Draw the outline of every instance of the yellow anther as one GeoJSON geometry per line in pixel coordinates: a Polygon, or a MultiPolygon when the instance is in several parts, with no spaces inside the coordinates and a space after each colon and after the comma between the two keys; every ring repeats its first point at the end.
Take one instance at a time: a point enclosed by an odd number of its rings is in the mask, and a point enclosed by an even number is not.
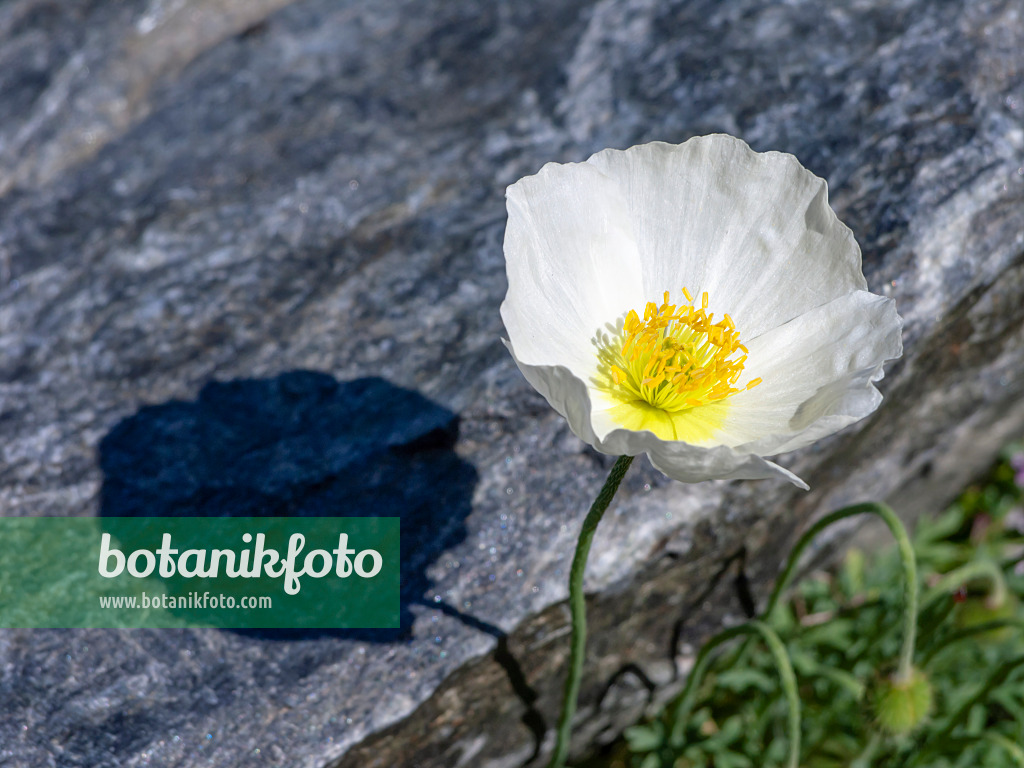
{"type": "MultiPolygon", "coordinates": [[[[689,303],[678,305],[670,304],[670,293],[665,291],[661,306],[647,301],[642,317],[633,309],[625,315],[620,336],[599,346],[599,355],[607,386],[616,398],[628,402],[643,402],[670,413],[677,412],[724,399],[740,391],[735,385],[743,371],[747,350],[741,343],[733,319],[727,314],[716,323],[713,313],[708,312],[709,292],[701,292],[701,307],[694,307],[693,296],[685,286],[681,291],[689,303]]],[[[748,390],[762,380],[757,379],[747,385],[748,390]]]]}
{"type": "Polygon", "coordinates": [[[753,379],[746,385],[746,389],[749,390],[762,383],[763,379],[759,377],[754,379],[753,379]]]}

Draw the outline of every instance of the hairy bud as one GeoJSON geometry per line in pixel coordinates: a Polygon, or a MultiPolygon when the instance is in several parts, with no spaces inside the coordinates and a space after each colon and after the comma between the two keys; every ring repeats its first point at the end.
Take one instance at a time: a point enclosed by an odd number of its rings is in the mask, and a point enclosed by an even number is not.
{"type": "Polygon", "coordinates": [[[933,702],[933,688],[926,675],[915,668],[904,680],[897,675],[882,677],[876,683],[872,692],[872,699],[875,717],[879,725],[888,732],[895,735],[908,735],[921,725],[929,713],[933,702]]]}

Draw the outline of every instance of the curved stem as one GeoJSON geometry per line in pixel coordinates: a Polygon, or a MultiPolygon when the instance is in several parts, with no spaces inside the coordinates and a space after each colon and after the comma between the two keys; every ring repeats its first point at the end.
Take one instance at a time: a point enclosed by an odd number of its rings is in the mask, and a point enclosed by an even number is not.
{"type": "Polygon", "coordinates": [[[672,714],[673,729],[670,738],[670,745],[677,748],[682,746],[686,722],[692,709],[698,686],[711,660],[712,652],[719,646],[738,636],[750,633],[746,624],[724,630],[707,641],[699,652],[689,673],[682,693],[672,714]]]}
{"type": "Polygon", "coordinates": [[[710,663],[712,654],[717,647],[742,634],[760,635],[766,643],[775,661],[781,680],[788,707],[789,756],[787,762],[788,768],[798,768],[800,751],[800,733],[801,711],[795,675],[784,645],[779,637],[770,627],[758,620],[753,620],[745,624],[725,630],[708,641],[701,650],[689,675],[683,692],[673,713],[673,725],[670,741],[671,747],[682,747],[686,722],[689,718],[699,685],[710,663]]]}
{"type": "Polygon", "coordinates": [[[762,617],[767,620],[778,604],[782,594],[791,581],[803,553],[818,534],[831,525],[843,519],[863,514],[874,514],[883,520],[896,540],[904,574],[903,642],[897,672],[898,677],[905,680],[909,678],[912,669],[916,638],[918,607],[918,577],[913,547],[903,524],[891,508],[882,503],[868,502],[847,507],[831,513],[820,519],[803,534],[791,551],[783,572],[777,581],[762,617]]]}
{"type": "Polygon", "coordinates": [[[990,588],[988,599],[996,606],[1001,606],[1007,597],[1007,588],[1003,574],[999,567],[993,560],[982,559],[970,562],[944,575],[926,594],[923,600],[923,605],[928,605],[948,594],[967,582],[981,577],[989,581],[990,588]]]}
{"type": "Polygon", "coordinates": [[[572,719],[575,713],[583,666],[586,641],[586,610],[583,582],[587,559],[595,532],[634,457],[621,455],[616,462],[584,521],[578,540],[570,571],[570,604],[572,620],[572,630],[569,669],[564,691],[563,706],[558,726],[555,749],[548,768],[563,768],[569,751],[572,719]]]}

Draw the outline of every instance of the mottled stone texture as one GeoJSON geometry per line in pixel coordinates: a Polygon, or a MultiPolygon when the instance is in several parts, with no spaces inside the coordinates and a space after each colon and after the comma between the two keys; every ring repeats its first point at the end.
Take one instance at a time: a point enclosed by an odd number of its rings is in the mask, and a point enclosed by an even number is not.
{"type": "Polygon", "coordinates": [[[261,508],[308,511],[317,499],[341,506],[350,482],[384,512],[418,501],[404,631],[397,634],[268,635],[212,631],[0,631],[0,763],[22,766],[518,766],[550,746],[566,646],[566,568],[577,527],[611,460],[586,450],[523,380],[499,342],[505,186],[550,160],[579,161],[598,149],[724,130],[757,148],[790,151],[830,183],[833,206],[859,237],[870,289],[895,297],[906,321],[906,357],[887,371],[882,409],[860,425],[783,461],[811,483],[810,494],[772,483],[671,484],[639,460],[596,540],[588,578],[594,631],[574,750],[611,736],[648,704],[676,691],[687,648],[743,610],[734,583],[741,570],[762,597],[788,540],[813,514],[857,499],[889,498],[910,516],[937,507],[1024,425],[1024,13],[1018,0],[861,0],[852,3],[675,1],[249,0],[9,0],[0,7],[0,503],[4,515],[94,515],[136,504],[136,513],[261,508]],[[395,427],[344,436],[310,414],[352,413],[334,399],[366,388],[376,388],[364,406],[395,427]]]}

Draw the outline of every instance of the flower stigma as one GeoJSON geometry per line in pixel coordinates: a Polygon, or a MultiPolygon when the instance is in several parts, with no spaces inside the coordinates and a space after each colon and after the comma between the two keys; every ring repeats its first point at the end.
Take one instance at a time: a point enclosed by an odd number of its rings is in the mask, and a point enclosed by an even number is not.
{"type": "Polygon", "coordinates": [[[760,378],[752,379],[743,389],[735,386],[743,371],[748,352],[732,319],[727,313],[716,323],[713,313],[708,313],[709,295],[702,292],[699,307],[686,287],[682,291],[686,301],[678,305],[670,303],[670,293],[666,291],[661,306],[648,301],[641,317],[634,309],[627,312],[615,336],[599,333],[596,339],[599,364],[595,385],[613,401],[608,413],[614,422],[633,430],[649,430],[662,439],[701,443],[711,439],[725,417],[726,398],[762,383],[760,378]]]}

